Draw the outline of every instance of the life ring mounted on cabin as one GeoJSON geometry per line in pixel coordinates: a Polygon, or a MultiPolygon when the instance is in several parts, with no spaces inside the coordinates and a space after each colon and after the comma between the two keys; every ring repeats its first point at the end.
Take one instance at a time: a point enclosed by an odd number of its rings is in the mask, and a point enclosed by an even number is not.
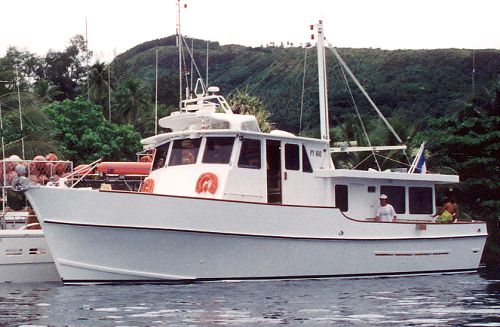
{"type": "Polygon", "coordinates": [[[152,193],[154,189],[154,180],[150,178],[146,178],[148,179],[145,179],[139,190],[139,192],[144,193],[152,193]]]}
{"type": "Polygon", "coordinates": [[[198,193],[207,192],[207,191],[212,194],[215,194],[217,190],[218,186],[218,178],[215,174],[208,172],[201,174],[196,183],[196,186],[195,191],[198,193]]]}

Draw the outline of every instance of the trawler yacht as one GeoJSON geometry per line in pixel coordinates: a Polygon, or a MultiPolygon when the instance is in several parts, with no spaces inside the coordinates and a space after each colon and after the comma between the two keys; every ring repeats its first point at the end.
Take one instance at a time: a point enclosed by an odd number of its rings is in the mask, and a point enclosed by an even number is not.
{"type": "Polygon", "coordinates": [[[322,139],[299,137],[285,131],[261,132],[254,116],[234,114],[226,100],[212,89],[182,101],[179,111],[159,120],[160,126],[170,131],[142,140],[145,149],[154,149],[154,159],[151,171],[139,191],[93,190],[36,186],[21,177],[14,182],[14,189],[25,193],[40,220],[61,278],[66,283],[153,282],[364,276],[385,276],[477,271],[487,234],[485,223],[474,221],[440,224],[434,222],[436,185],[458,183],[459,176],[386,171],[336,169],[330,155],[324,62],[322,23],[318,26],[318,50],[322,139]],[[397,214],[396,222],[373,221],[380,194],[387,195],[397,214]]]}

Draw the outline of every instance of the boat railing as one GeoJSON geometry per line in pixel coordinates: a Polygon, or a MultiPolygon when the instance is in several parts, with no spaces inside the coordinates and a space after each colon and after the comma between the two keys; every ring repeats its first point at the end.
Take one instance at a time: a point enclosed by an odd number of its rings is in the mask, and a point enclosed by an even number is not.
{"type": "Polygon", "coordinates": [[[57,183],[73,172],[73,164],[71,161],[49,160],[26,160],[8,158],[0,161],[0,187],[1,191],[0,198],[1,207],[0,220],[0,229],[18,229],[18,226],[25,227],[28,220],[28,211],[24,208],[26,204],[24,199],[18,197],[11,191],[13,180],[19,176],[23,176],[29,179],[31,183],[42,185],[51,185],[57,183]],[[22,210],[16,210],[16,207],[22,207],[22,210]]]}

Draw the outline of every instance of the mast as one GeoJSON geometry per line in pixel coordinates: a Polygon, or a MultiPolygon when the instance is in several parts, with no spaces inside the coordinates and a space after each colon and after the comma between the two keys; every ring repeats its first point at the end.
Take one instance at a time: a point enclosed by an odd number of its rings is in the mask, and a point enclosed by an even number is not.
{"type": "Polygon", "coordinates": [[[181,105],[181,103],[183,99],[182,82],[182,43],[181,39],[180,10],[180,0],[178,0],[177,3],[177,20],[176,25],[177,39],[177,43],[179,54],[178,52],[179,68],[179,108],[181,105]]]}
{"type": "Polygon", "coordinates": [[[320,121],[321,133],[321,139],[328,141],[330,141],[329,132],[328,98],[327,86],[326,73],[326,65],[325,58],[324,43],[323,22],[320,20],[317,26],[317,45],[318,67],[319,96],[320,121]]]}

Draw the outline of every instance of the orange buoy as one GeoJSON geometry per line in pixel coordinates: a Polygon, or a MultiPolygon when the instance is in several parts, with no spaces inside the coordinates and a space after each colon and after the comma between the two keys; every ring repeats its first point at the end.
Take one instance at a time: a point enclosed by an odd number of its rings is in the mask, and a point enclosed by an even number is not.
{"type": "Polygon", "coordinates": [[[45,160],[50,161],[57,161],[58,159],[57,155],[53,153],[49,153],[45,156],[45,160]]]}
{"type": "Polygon", "coordinates": [[[207,192],[207,191],[212,194],[213,194],[217,191],[218,185],[218,179],[216,175],[212,173],[208,172],[201,174],[196,183],[195,191],[198,193],[207,192]]]}
{"type": "Polygon", "coordinates": [[[155,184],[153,179],[149,178],[147,178],[140,187],[139,192],[146,193],[152,193],[154,189],[154,184],[155,184]]]}
{"type": "Polygon", "coordinates": [[[139,160],[139,162],[152,162],[153,160],[152,156],[150,155],[144,155],[146,156],[142,156],[139,160]]]}

